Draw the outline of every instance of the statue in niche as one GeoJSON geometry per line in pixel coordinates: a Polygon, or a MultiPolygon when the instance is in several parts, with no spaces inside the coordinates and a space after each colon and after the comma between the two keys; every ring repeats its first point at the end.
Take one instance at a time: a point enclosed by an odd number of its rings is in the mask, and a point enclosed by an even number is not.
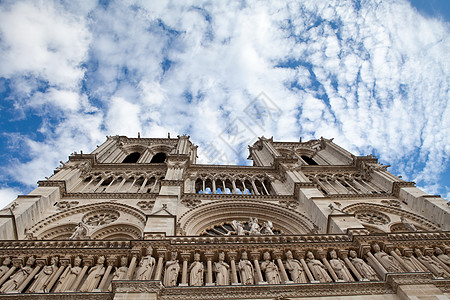
{"type": "Polygon", "coordinates": [[[292,281],[294,281],[294,283],[306,283],[307,279],[301,263],[301,262],[296,259],[293,258],[293,253],[289,250],[285,253],[286,257],[285,268],[288,270],[291,276],[292,281]]]}
{"type": "Polygon", "coordinates": [[[100,256],[97,260],[97,262],[95,266],[91,267],[89,271],[88,270],[88,275],[84,283],[80,288],[80,292],[91,292],[97,287],[100,282],[101,279],[105,272],[104,261],[105,263],[105,258],[104,256],[100,256]]]}
{"type": "Polygon", "coordinates": [[[332,282],[332,280],[327,271],[325,267],[322,263],[322,262],[316,259],[311,251],[308,251],[306,255],[306,262],[309,268],[315,279],[321,282],[332,282]]]}
{"type": "Polygon", "coordinates": [[[448,255],[444,254],[444,253],[441,248],[437,247],[435,247],[435,253],[437,258],[446,265],[450,267],[450,259],[448,255]]]}
{"type": "Polygon", "coordinates": [[[87,226],[84,222],[80,221],[76,227],[73,233],[69,238],[69,239],[73,240],[86,239],[88,238],[88,234],[89,230],[87,226]]]}
{"type": "Polygon", "coordinates": [[[263,223],[264,230],[264,234],[267,235],[274,235],[273,231],[272,228],[273,230],[273,225],[271,221],[267,221],[263,223]]]}
{"type": "Polygon", "coordinates": [[[32,256],[27,259],[26,265],[21,267],[16,273],[12,275],[8,281],[6,281],[0,289],[0,293],[8,293],[17,290],[24,281],[33,270],[33,266],[35,262],[35,258],[32,256]]]}
{"type": "Polygon", "coordinates": [[[418,261],[414,258],[411,251],[406,251],[404,256],[401,256],[401,253],[399,249],[397,247],[394,251],[403,259],[404,263],[410,267],[413,271],[414,272],[423,272],[425,271],[418,261]]]}
{"type": "Polygon", "coordinates": [[[377,275],[375,271],[362,259],[357,257],[357,255],[356,251],[352,250],[350,250],[349,255],[349,259],[352,263],[357,271],[359,272],[362,277],[369,280],[370,281],[375,281],[379,280],[377,275]]]}
{"type": "Polygon", "coordinates": [[[388,272],[403,272],[401,268],[398,264],[393,257],[387,254],[383,251],[381,251],[380,247],[377,243],[373,243],[375,244],[372,244],[372,249],[373,249],[375,253],[373,254],[374,256],[388,272]]]}
{"type": "Polygon", "coordinates": [[[138,268],[136,272],[136,280],[151,280],[151,275],[152,277],[153,270],[155,263],[155,258],[152,257],[153,248],[148,246],[147,251],[147,256],[142,257],[139,264],[138,268]]]}
{"type": "Polygon", "coordinates": [[[337,257],[337,254],[335,250],[331,250],[329,253],[331,258],[329,261],[330,265],[334,271],[337,276],[339,280],[346,281],[355,281],[343,261],[337,257]]]}
{"type": "Polygon", "coordinates": [[[250,229],[249,234],[252,235],[258,235],[262,234],[260,232],[261,229],[259,223],[258,225],[258,220],[255,216],[255,218],[250,217],[249,223],[250,229]]]}
{"type": "Polygon", "coordinates": [[[241,283],[244,285],[250,285],[254,284],[254,270],[253,266],[249,260],[248,261],[248,256],[246,251],[242,252],[240,261],[238,265],[238,268],[240,273],[241,283]]]}
{"type": "Polygon", "coordinates": [[[444,278],[447,277],[447,273],[444,269],[438,262],[434,261],[431,257],[427,255],[423,255],[422,251],[420,249],[416,248],[415,247],[414,251],[419,261],[427,267],[435,276],[444,278]]]}
{"type": "Polygon", "coordinates": [[[409,231],[414,232],[418,231],[417,230],[417,228],[410,222],[405,218],[402,215],[401,217],[401,221],[409,231]]]}
{"type": "Polygon", "coordinates": [[[163,282],[166,287],[169,286],[176,286],[177,282],[178,275],[180,270],[180,265],[177,259],[177,252],[172,252],[171,255],[171,260],[167,261],[165,265],[165,269],[164,280],[163,282]]]}
{"type": "Polygon", "coordinates": [[[232,223],[233,228],[234,228],[237,235],[245,235],[245,230],[241,222],[236,220],[233,220],[232,223]]]}
{"type": "Polygon", "coordinates": [[[76,287],[72,287],[72,286],[76,280],[76,279],[81,272],[82,268],[80,267],[82,259],[78,256],[74,259],[74,266],[69,265],[64,272],[59,278],[57,287],[55,288],[55,292],[63,292],[71,290],[72,290],[76,287]]]}
{"type": "Polygon", "coordinates": [[[189,269],[190,275],[190,280],[189,282],[190,286],[203,286],[203,282],[204,266],[202,262],[200,262],[200,253],[195,253],[194,256],[194,262],[190,265],[189,269]]]}
{"type": "Polygon", "coordinates": [[[230,280],[229,277],[229,272],[230,266],[224,261],[225,259],[225,253],[220,251],[219,256],[219,261],[214,263],[214,270],[216,274],[216,285],[229,285],[230,280]]]}
{"type": "Polygon", "coordinates": [[[59,258],[55,256],[54,255],[51,259],[51,264],[48,266],[43,267],[43,269],[35,276],[35,280],[29,289],[29,293],[30,291],[32,293],[41,291],[48,292],[46,289],[47,284],[49,283],[52,277],[56,272],[58,270],[58,266],[57,265],[59,261],[59,258]]]}
{"type": "Polygon", "coordinates": [[[2,278],[4,274],[5,274],[9,271],[10,267],[9,266],[11,262],[11,261],[10,257],[7,257],[3,260],[2,265],[1,267],[0,265],[0,278],[2,278]]]}
{"type": "Polygon", "coordinates": [[[280,284],[281,282],[280,275],[278,269],[278,268],[274,262],[275,261],[271,261],[271,257],[270,253],[266,251],[263,256],[264,260],[261,264],[261,270],[266,273],[265,274],[266,281],[270,284],[280,284]]]}

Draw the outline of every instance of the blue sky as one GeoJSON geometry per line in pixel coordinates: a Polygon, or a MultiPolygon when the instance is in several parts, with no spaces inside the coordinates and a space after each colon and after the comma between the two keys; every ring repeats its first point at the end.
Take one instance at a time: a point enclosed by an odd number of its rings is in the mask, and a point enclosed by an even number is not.
{"type": "Polygon", "coordinates": [[[450,0],[335,1],[192,1],[174,2],[130,1],[0,1],[0,149],[0,206],[6,205],[19,194],[27,194],[74,151],[90,152],[110,135],[161,137],[187,133],[198,146],[201,163],[249,164],[247,146],[261,136],[292,141],[326,137],[357,155],[375,154],[383,163],[392,164],[391,172],[417,184],[430,194],[440,194],[448,199],[450,194],[449,142],[450,138],[449,72],[450,66],[450,0]]]}

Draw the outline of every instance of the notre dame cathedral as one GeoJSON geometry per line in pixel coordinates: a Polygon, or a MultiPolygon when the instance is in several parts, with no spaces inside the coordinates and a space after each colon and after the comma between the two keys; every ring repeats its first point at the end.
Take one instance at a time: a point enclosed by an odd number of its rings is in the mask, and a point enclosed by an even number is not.
{"type": "Polygon", "coordinates": [[[299,299],[307,298],[324,299],[448,299],[450,287],[450,206],[440,196],[430,195],[387,171],[387,166],[381,165],[374,156],[355,156],[328,139],[323,138],[304,142],[278,142],[262,137],[249,147],[249,156],[254,166],[196,164],[197,148],[187,135],[175,138],[130,138],[123,136],[113,136],[91,153],[74,153],[56,169],[51,177],[38,182],[38,187],[28,195],[19,196],[12,204],[0,211],[0,298],[15,299],[299,299]]]}

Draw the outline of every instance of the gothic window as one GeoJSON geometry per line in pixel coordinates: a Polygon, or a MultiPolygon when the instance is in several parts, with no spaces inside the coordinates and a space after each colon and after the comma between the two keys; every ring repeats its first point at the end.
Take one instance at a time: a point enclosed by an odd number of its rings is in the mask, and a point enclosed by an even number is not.
{"type": "Polygon", "coordinates": [[[317,162],[313,159],[307,156],[303,155],[301,157],[306,164],[311,165],[318,165],[317,162]]]}
{"type": "Polygon", "coordinates": [[[385,225],[389,223],[390,222],[390,218],[386,215],[382,213],[374,211],[363,211],[361,212],[357,212],[355,215],[356,218],[363,222],[375,225],[385,225]]]}
{"type": "Polygon", "coordinates": [[[151,163],[164,163],[166,159],[166,154],[162,152],[158,152],[160,153],[155,154],[152,158],[150,162],[151,163]]]}
{"type": "Polygon", "coordinates": [[[122,162],[123,163],[137,163],[137,162],[141,155],[139,152],[134,152],[130,154],[126,157],[125,158],[122,162]]]}

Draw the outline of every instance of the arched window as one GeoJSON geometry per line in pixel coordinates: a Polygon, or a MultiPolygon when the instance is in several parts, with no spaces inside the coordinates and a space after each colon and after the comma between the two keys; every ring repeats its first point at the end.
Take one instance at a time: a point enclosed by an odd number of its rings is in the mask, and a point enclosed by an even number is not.
{"type": "Polygon", "coordinates": [[[124,163],[136,163],[140,157],[142,155],[138,152],[134,152],[130,154],[121,162],[124,163]]]}
{"type": "Polygon", "coordinates": [[[311,158],[307,156],[303,155],[301,157],[305,162],[306,164],[311,165],[318,165],[317,162],[316,162],[311,158]]]}
{"type": "Polygon", "coordinates": [[[160,153],[155,154],[152,158],[150,162],[151,163],[164,163],[166,159],[166,154],[162,152],[158,152],[160,153]]]}

